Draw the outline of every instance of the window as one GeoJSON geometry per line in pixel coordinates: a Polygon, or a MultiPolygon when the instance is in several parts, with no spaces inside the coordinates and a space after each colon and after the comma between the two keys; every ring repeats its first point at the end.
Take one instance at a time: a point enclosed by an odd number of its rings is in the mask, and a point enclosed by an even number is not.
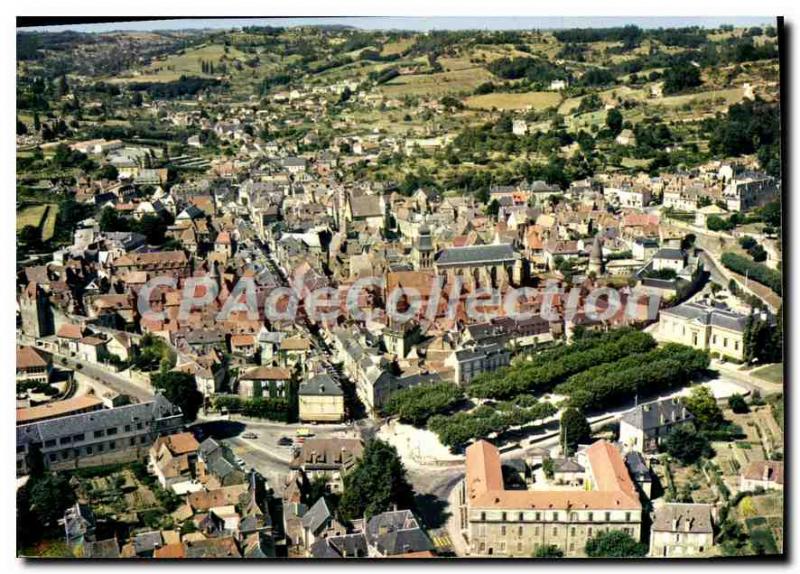
{"type": "Polygon", "coordinates": [[[116,442],[114,441],[110,441],[109,445],[109,449],[112,450],[116,448],[116,442]]]}
{"type": "Polygon", "coordinates": [[[136,437],[130,437],[129,441],[129,445],[131,446],[135,446],[136,439],[134,438],[136,437]]]}
{"type": "Polygon", "coordinates": [[[501,536],[506,536],[507,532],[507,529],[505,525],[504,525],[502,526],[501,527],[501,536]]]}
{"type": "Polygon", "coordinates": [[[539,535],[539,527],[537,527],[539,526],[535,527],[534,531],[534,535],[537,536],[539,535]]]}
{"type": "MultiPolygon", "coordinates": [[[[523,543],[522,542],[518,542],[517,545],[517,550],[518,552],[522,552],[523,543]]],[[[702,551],[702,546],[701,548],[701,553],[702,551]]]]}
{"type": "Polygon", "coordinates": [[[557,512],[553,512],[552,519],[554,521],[558,521],[559,519],[559,513],[557,512]]]}
{"type": "Polygon", "coordinates": [[[104,444],[101,443],[97,445],[98,451],[99,452],[103,452],[104,450],[104,444]]]}
{"type": "Polygon", "coordinates": [[[625,517],[626,522],[630,522],[631,520],[631,514],[630,512],[626,512],[625,517]]]}
{"type": "Polygon", "coordinates": [[[728,346],[728,339],[726,336],[723,340],[723,345],[726,349],[728,346]]]}
{"type": "Polygon", "coordinates": [[[571,536],[573,536],[573,538],[576,534],[576,529],[573,525],[573,527],[571,527],[571,536]]]}
{"type": "Polygon", "coordinates": [[[486,514],[485,512],[481,512],[480,520],[482,521],[486,521],[486,514]]]}
{"type": "Polygon", "coordinates": [[[71,437],[67,436],[68,437],[61,437],[59,440],[59,444],[63,445],[66,444],[70,444],[71,442],[71,437]]]}
{"type": "Polygon", "coordinates": [[[117,434],[117,429],[116,427],[112,427],[107,430],[107,434],[108,436],[112,436],[117,434]]]}
{"type": "Polygon", "coordinates": [[[592,521],[594,520],[593,516],[593,512],[589,512],[588,515],[588,521],[592,521]]]}
{"type": "Polygon", "coordinates": [[[105,433],[104,432],[103,430],[97,430],[93,432],[94,438],[96,438],[103,437],[105,433]]]}
{"type": "Polygon", "coordinates": [[[129,424],[124,426],[124,432],[126,432],[126,433],[131,431],[131,425],[129,424]]]}
{"type": "Polygon", "coordinates": [[[524,522],[524,513],[520,512],[518,515],[518,521],[522,522],[523,520],[524,522]]]}
{"type": "Polygon", "coordinates": [[[574,551],[575,550],[575,546],[574,542],[572,543],[570,543],[569,548],[570,551],[574,551]]]}
{"type": "Polygon", "coordinates": [[[740,342],[736,341],[734,343],[734,348],[737,352],[739,349],[739,343],[740,342]]]}
{"type": "Polygon", "coordinates": [[[536,521],[540,521],[541,519],[541,514],[540,512],[536,512],[535,515],[535,519],[536,521]]]}
{"type": "Polygon", "coordinates": [[[558,529],[557,527],[553,527],[552,534],[553,536],[557,536],[558,534],[558,529]]]}
{"type": "Polygon", "coordinates": [[[45,441],[44,444],[45,447],[50,447],[55,446],[56,442],[54,439],[50,439],[45,441]]]}
{"type": "Polygon", "coordinates": [[[73,436],[73,441],[75,442],[79,442],[85,440],[85,436],[84,433],[80,433],[73,436]]]}
{"type": "Polygon", "coordinates": [[[611,520],[611,513],[609,512],[605,512],[605,520],[606,522],[610,522],[611,520]]]}
{"type": "Polygon", "coordinates": [[[56,454],[54,453],[50,453],[48,459],[52,462],[56,460],[56,454]]]}
{"type": "Polygon", "coordinates": [[[588,527],[587,532],[587,536],[590,537],[591,537],[593,532],[593,528],[592,527],[588,527]]]}
{"type": "Polygon", "coordinates": [[[91,455],[93,452],[93,450],[91,446],[87,446],[85,449],[85,451],[87,455],[91,455]]]}
{"type": "Polygon", "coordinates": [[[507,522],[507,514],[506,512],[502,512],[501,517],[501,521],[505,522],[506,520],[507,522]]]}
{"type": "Polygon", "coordinates": [[[137,430],[142,430],[143,426],[141,422],[137,422],[136,425],[137,430]]]}
{"type": "Polygon", "coordinates": [[[518,528],[518,536],[521,537],[523,536],[523,528],[524,527],[520,526],[518,528]]]}

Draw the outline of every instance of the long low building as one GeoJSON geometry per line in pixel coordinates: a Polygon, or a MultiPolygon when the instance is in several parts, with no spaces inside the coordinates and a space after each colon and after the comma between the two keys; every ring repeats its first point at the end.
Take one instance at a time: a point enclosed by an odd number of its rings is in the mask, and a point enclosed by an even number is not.
{"type": "Polygon", "coordinates": [[[585,451],[586,465],[583,485],[569,488],[562,486],[532,490],[506,490],[498,448],[482,439],[466,449],[466,476],[459,491],[460,527],[467,538],[471,555],[529,557],[539,548],[551,545],[557,546],[567,556],[582,556],[587,541],[600,532],[614,529],[625,531],[638,541],[641,536],[642,505],[619,451],[610,443],[603,440],[595,442],[585,451]]]}
{"type": "Polygon", "coordinates": [[[156,438],[176,432],[183,427],[183,416],[179,408],[171,403],[159,393],[151,401],[50,419],[34,423],[17,426],[17,475],[28,474],[33,457],[40,456],[45,467],[52,470],[61,470],[144,459],[156,438]]]}
{"type": "Polygon", "coordinates": [[[99,410],[103,408],[103,401],[94,395],[88,394],[63,400],[51,402],[27,408],[17,409],[16,414],[17,425],[23,425],[30,424],[47,420],[99,410]]]}

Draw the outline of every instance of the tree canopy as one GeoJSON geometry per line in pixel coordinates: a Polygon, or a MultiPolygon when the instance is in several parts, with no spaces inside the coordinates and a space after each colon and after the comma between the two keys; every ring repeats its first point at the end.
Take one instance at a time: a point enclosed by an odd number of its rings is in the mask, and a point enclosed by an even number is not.
{"type": "Polygon", "coordinates": [[[620,530],[608,530],[597,534],[586,543],[585,549],[586,553],[589,557],[605,558],[625,558],[646,556],[647,548],[643,543],[637,541],[628,534],[620,530]]]}
{"type": "Polygon", "coordinates": [[[401,509],[412,508],[414,500],[413,490],[406,477],[406,470],[394,446],[377,439],[371,439],[365,446],[361,460],[356,465],[344,478],[344,487],[338,510],[342,519],[348,521],[363,517],[367,518],[391,509],[394,504],[401,509]]]}

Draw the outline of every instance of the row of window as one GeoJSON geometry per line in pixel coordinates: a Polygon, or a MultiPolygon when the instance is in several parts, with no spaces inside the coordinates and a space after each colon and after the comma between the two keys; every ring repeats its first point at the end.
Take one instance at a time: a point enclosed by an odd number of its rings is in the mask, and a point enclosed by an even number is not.
{"type": "MultiPolygon", "coordinates": [[[[73,435],[60,437],[57,442],[55,439],[49,439],[44,442],[44,447],[49,448],[57,445],[65,445],[82,442],[86,439],[86,433],[78,433],[73,435]]],[[[101,429],[94,431],[91,435],[93,439],[113,436],[117,435],[119,431],[118,427],[112,427],[105,429],[101,429]]],[[[131,432],[135,429],[139,431],[143,430],[146,425],[149,426],[149,423],[136,422],[135,425],[131,424],[124,425],[123,432],[127,433],[131,432]]]]}
{"type": "Polygon", "coordinates": [[[99,443],[79,448],[70,448],[55,452],[48,453],[48,460],[51,462],[56,462],[60,460],[67,460],[81,456],[91,456],[95,454],[100,454],[109,451],[113,451],[119,448],[124,448],[147,444],[150,438],[146,435],[142,435],[138,437],[133,436],[126,440],[116,441],[110,441],[107,443],[99,443]]]}
{"type": "MultiPolygon", "coordinates": [[[[498,541],[498,553],[503,554],[507,552],[507,541],[498,541]]],[[[486,541],[479,541],[479,553],[486,553],[486,541]]],[[[524,541],[516,541],[516,552],[523,552],[524,541]]],[[[633,528],[624,528],[623,531],[630,536],[635,536],[635,532],[633,528]]],[[[570,552],[574,552],[576,549],[575,541],[571,541],[568,546],[570,552]]],[[[558,536],[558,528],[554,526],[552,533],[553,538],[558,536]]],[[[591,526],[588,529],[587,535],[590,539],[593,534],[591,526]]],[[[534,543],[533,546],[534,551],[540,547],[540,543],[534,543]]],[[[575,536],[576,532],[574,527],[571,528],[571,536],[575,536]]],[[[537,526],[534,535],[539,535],[539,528],[537,526]]],[[[604,529],[600,528],[597,530],[600,532],[609,530],[608,528],[604,529]]],[[[493,554],[493,548],[490,547],[488,554],[493,554]]],[[[505,534],[504,530],[501,534],[505,534]]]]}
{"type": "MultiPolygon", "coordinates": [[[[579,522],[579,516],[577,512],[568,513],[568,522],[579,522]]],[[[536,512],[534,516],[534,522],[541,522],[545,514],[544,520],[546,520],[546,513],[536,512]]],[[[499,522],[507,522],[514,519],[509,517],[509,513],[503,511],[499,522]]],[[[595,520],[595,512],[588,512],[586,516],[586,521],[591,522],[595,520]]],[[[558,522],[560,518],[560,512],[552,512],[551,519],[554,522],[558,522]]],[[[604,522],[612,522],[611,512],[604,512],[604,522]]],[[[523,511],[517,514],[517,521],[524,522],[525,520],[523,511]]],[[[487,522],[487,512],[481,512],[480,521],[487,522]]],[[[630,522],[632,516],[631,512],[625,512],[625,522],[630,522]]]]}

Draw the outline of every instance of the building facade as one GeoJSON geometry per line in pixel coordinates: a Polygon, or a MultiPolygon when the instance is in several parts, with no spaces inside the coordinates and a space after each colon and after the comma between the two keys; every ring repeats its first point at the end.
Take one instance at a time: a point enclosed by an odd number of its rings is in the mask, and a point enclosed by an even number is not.
{"type": "Polygon", "coordinates": [[[531,557],[538,548],[550,545],[558,546],[567,557],[583,556],[587,541],[600,532],[615,529],[625,531],[638,541],[641,536],[642,507],[634,485],[616,448],[606,441],[598,441],[586,450],[586,472],[583,486],[570,489],[562,487],[551,490],[505,490],[498,449],[482,439],[466,449],[466,477],[458,489],[460,527],[467,540],[470,554],[484,556],[531,557]]]}

